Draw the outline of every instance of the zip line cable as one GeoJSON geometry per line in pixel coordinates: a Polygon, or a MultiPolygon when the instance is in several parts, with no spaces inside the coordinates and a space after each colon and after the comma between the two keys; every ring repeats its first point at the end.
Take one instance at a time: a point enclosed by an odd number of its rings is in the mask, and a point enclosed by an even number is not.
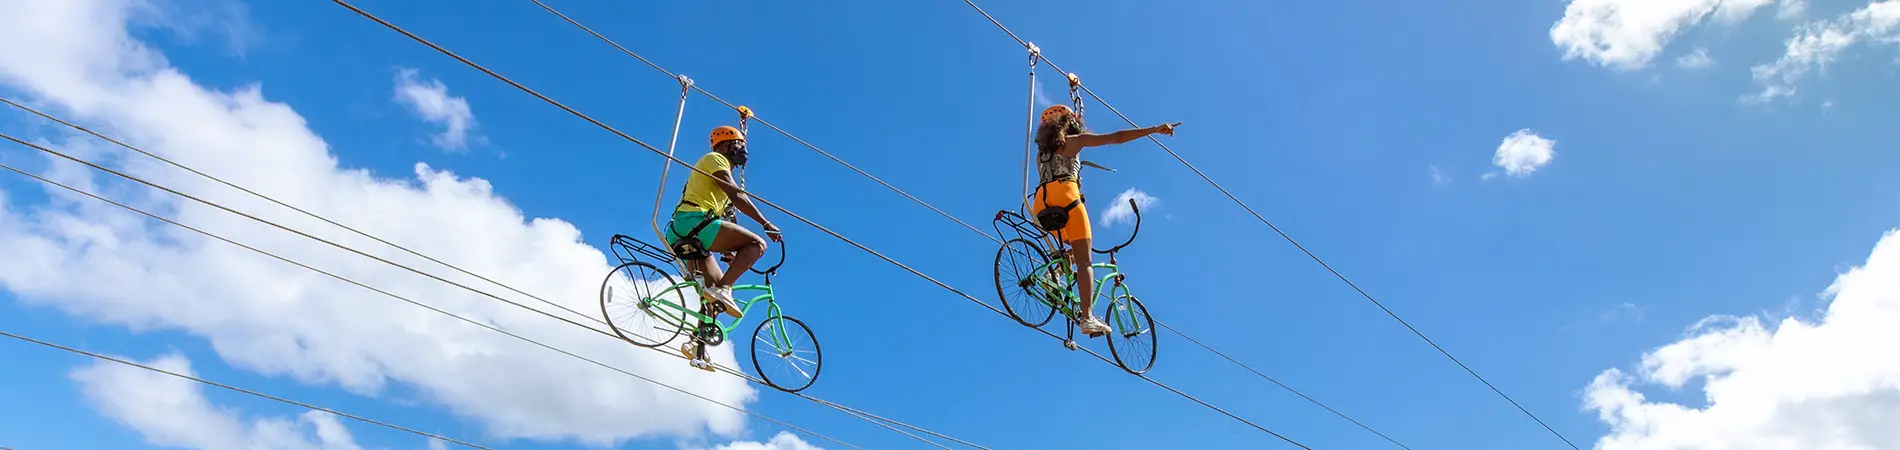
{"type": "MultiPolygon", "coordinates": [[[[657,148],[515,81],[361,9],[345,0],[331,0],[336,4],[439,52],[598,127],[704,176],[712,176],[687,162],[666,154],[657,148]]],[[[1000,315],[1008,315],[1001,310],[862,244],[848,238],[786,208],[741,188],[738,192],[750,195],[752,199],[786,214],[794,219],[949,291],[957,294],[974,303],[1000,315]]],[[[1168,386],[1145,375],[1136,376],[1203,406],[1302,448],[1309,448],[1289,438],[1190,395],[1168,386]]],[[[1085,348],[1085,352],[1108,364],[1114,363],[1099,354],[1085,348]]],[[[1062,339],[1045,330],[1036,330],[1057,339],[1062,339]]]]}
{"type": "MultiPolygon", "coordinates": [[[[718,401],[684,389],[680,388],[529,338],[510,332],[489,324],[452,313],[321,269],[202,230],[144,210],[13,167],[1,162],[0,167],[42,182],[110,204],[180,228],[190,231],[326,276],[447,316],[538,346],[656,385],[736,411],[815,437],[852,448],[861,448],[843,441],[754,412],[718,401]]],[[[46,151],[51,151],[32,144],[25,144],[46,151]]],[[[0,135],[16,142],[11,136],[0,135]]]]}
{"type": "MultiPolygon", "coordinates": [[[[304,237],[480,295],[523,309],[540,314],[621,342],[619,336],[500,297],[493,294],[458,283],[331,241],[212,202],[60,152],[27,142],[0,132],[0,138],[26,146],[163,191],[304,237]]],[[[984,447],[953,438],[925,429],[851,408],[801,393],[791,393],[797,396],[820,405],[832,408],[867,421],[882,421],[942,437],[977,448],[984,447]]],[[[0,98],[0,102],[7,103],[88,133],[123,147],[157,158],[156,155],[57,118],[0,98]]],[[[752,383],[770,387],[769,383],[738,371],[714,364],[732,374],[752,383]]],[[[942,446],[923,438],[892,428],[888,425],[876,423],[881,426],[933,445],[942,446]]],[[[648,349],[676,358],[680,356],[655,348],[648,349]]],[[[191,170],[199,175],[208,178],[212,176],[191,170]]]]}
{"type": "Polygon", "coordinates": [[[37,339],[0,330],[0,336],[55,349],[136,368],[219,388],[339,416],[362,422],[466,447],[488,450],[490,448],[457,439],[417,430],[327,408],[317,406],[264,393],[174,372],[131,361],[37,339]]]}
{"type": "MultiPolygon", "coordinates": [[[[1574,443],[1452,354],[1344,275],[1282,230],[1163,142],[1150,135],[1148,139],[1158,145],[1174,158],[1275,232],[1352,289],[1468,373],[1520,411],[1573,449],[1580,448],[1574,443]]],[[[1025,48],[1035,48],[1032,44],[1022,39],[971,0],[963,1],[1025,48]]],[[[1109,110],[1132,126],[1140,126],[1084,84],[1080,88],[1109,110]]],[[[1056,70],[1062,70],[1038,51],[1036,56],[1056,70]]]]}
{"type": "MultiPolygon", "coordinates": [[[[756,115],[752,115],[751,119],[843,166],[901,195],[918,204],[979,234],[988,235],[979,229],[895,186],[794,135],[756,115]]],[[[528,0],[538,6],[622,52],[640,61],[671,78],[678,78],[680,75],[670,71],[631,50],[539,0],[528,0]]],[[[690,88],[731,109],[738,110],[738,106],[694,84],[690,88]]]]}
{"type": "MultiPolygon", "coordinates": [[[[766,121],[754,115],[752,119],[863,176],[958,224],[984,238],[998,244],[1005,242],[901,189],[766,121]]],[[[1244,363],[1156,319],[1149,318],[1159,325],[1201,347],[1332,413],[1402,448],[1411,448],[1324,403],[1283,383],[1244,363]]],[[[536,5],[623,53],[672,78],[678,79],[683,76],[665,68],[540,0],[528,0],[536,5]]],[[[1045,61],[1036,47],[1025,42],[1031,53],[1031,90],[1035,89],[1035,62],[1045,61]]],[[[739,107],[715,95],[694,83],[686,86],[734,110],[739,107]]],[[[1028,155],[1032,139],[1025,139],[1025,154],[1023,176],[1027,177],[1029,160],[1028,155]]],[[[1035,124],[1030,122],[1026,135],[1033,138],[1035,124]]],[[[1029,115],[1034,115],[1034,97],[1029,100],[1029,115]]],[[[1025,177],[1023,181],[1026,191],[1028,181],[1025,177]]],[[[1051,63],[1051,69],[1061,70],[1051,63]]],[[[992,16],[991,21],[1001,27],[992,16]]]]}

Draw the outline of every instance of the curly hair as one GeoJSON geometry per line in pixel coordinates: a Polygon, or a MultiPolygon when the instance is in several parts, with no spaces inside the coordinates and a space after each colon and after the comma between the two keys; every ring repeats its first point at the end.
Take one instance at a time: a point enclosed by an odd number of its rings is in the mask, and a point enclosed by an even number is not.
{"type": "Polygon", "coordinates": [[[1044,153],[1057,151],[1063,148],[1067,136],[1085,133],[1086,129],[1080,119],[1070,114],[1059,121],[1042,123],[1038,128],[1034,140],[1039,152],[1044,153]]]}

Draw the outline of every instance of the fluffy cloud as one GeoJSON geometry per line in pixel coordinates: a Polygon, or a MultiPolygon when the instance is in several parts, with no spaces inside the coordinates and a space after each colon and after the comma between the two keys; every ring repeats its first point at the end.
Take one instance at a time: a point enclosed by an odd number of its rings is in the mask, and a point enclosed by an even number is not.
{"type": "MultiPolygon", "coordinates": [[[[1507,175],[1513,177],[1528,177],[1537,170],[1549,164],[1554,157],[1554,148],[1557,142],[1538,135],[1528,129],[1521,129],[1504,138],[1495,152],[1493,163],[1507,175]]],[[[1483,177],[1487,179],[1495,177],[1498,172],[1490,172],[1483,177]]]]}
{"type": "MultiPolygon", "coordinates": [[[[1787,0],[1570,0],[1563,17],[1550,29],[1550,36],[1554,44],[1564,49],[1566,60],[1580,58],[1602,66],[1626,70],[1645,67],[1680,33],[1713,17],[1718,23],[1733,24],[1747,18],[1763,6],[1787,0]]],[[[1800,7],[1802,1],[1784,2],[1784,12],[1800,7]]]]}
{"type": "Polygon", "coordinates": [[[449,95],[446,85],[435,79],[419,79],[417,70],[404,68],[397,71],[394,99],[428,122],[444,127],[443,131],[430,139],[433,144],[445,150],[465,150],[475,121],[471,108],[464,98],[449,95]]]}
{"type": "MultiPolygon", "coordinates": [[[[71,372],[70,376],[79,386],[83,396],[100,413],[136,431],[149,443],[161,446],[208,450],[285,449],[360,450],[350,433],[334,415],[312,410],[293,419],[267,418],[245,421],[231,410],[215,406],[204,396],[201,385],[192,381],[107,361],[99,361],[71,372]]],[[[143,364],[178,374],[193,375],[189,361],[178,355],[168,355],[143,364]]]]}
{"type": "Polygon", "coordinates": [[[780,432],[767,442],[736,442],[717,447],[710,450],[821,450],[821,448],[810,444],[788,432],[780,432]]]}
{"type": "Polygon", "coordinates": [[[1900,440],[1900,429],[1892,426],[1900,417],[1900,358],[1893,358],[1890,344],[1900,339],[1900,228],[1883,234],[1864,264],[1839,275],[1824,292],[1832,301],[1812,320],[1789,316],[1770,326],[1760,317],[1710,317],[1692,327],[1685,338],[1645,354],[1635,374],[1611,368],[1598,375],[1585,391],[1585,406],[1611,429],[1596,447],[1605,450],[1630,450],[1696,448],[1747,450],[1853,450],[1891,448],[1900,440]],[[1703,395],[1698,405],[1649,399],[1635,387],[1647,383],[1674,390],[1698,387],[1703,395]]]}
{"type": "Polygon", "coordinates": [[[1765,86],[1761,91],[1743,99],[1752,102],[1766,102],[1794,96],[1798,83],[1812,71],[1823,71],[1843,53],[1858,45],[1869,42],[1893,43],[1900,34],[1900,0],[1887,0],[1872,3],[1863,8],[1843,15],[1833,20],[1810,23],[1801,27],[1785,43],[1785,54],[1775,62],[1751,68],[1754,79],[1765,86]]]}
{"type": "MultiPolygon", "coordinates": [[[[145,330],[175,330],[206,340],[222,359],[241,369],[377,396],[393,382],[413,388],[427,401],[482,425],[497,437],[573,440],[601,444],[642,436],[726,434],[742,431],[745,419],[738,413],[566,357],[99,203],[55,191],[45,202],[37,192],[0,192],[0,285],[28,305],[52,308],[86,320],[145,330]]],[[[198,85],[128,31],[135,15],[163,16],[148,5],[130,0],[0,0],[0,88],[20,93],[28,101],[180,162],[581,311],[597,311],[597,288],[610,267],[601,251],[582,242],[579,230],[559,219],[530,218],[493,193],[488,182],[416,165],[413,177],[384,178],[344,166],[291,106],[270,101],[256,84],[223,92],[198,85]]],[[[222,235],[726,402],[742,406],[758,394],[741,380],[690,369],[679,359],[634,347],[206,207],[159,194],[55,161],[45,173],[222,235]]],[[[44,142],[119,166],[123,171],[419,268],[436,269],[426,262],[149,160],[72,136],[47,136],[44,142]]],[[[713,360],[736,367],[729,345],[714,348],[713,360]]],[[[15,164],[26,156],[15,146],[5,154],[15,164]]],[[[440,270],[472,287],[481,283],[440,270]]]]}
{"type": "Polygon", "coordinates": [[[1134,213],[1129,204],[1132,199],[1139,208],[1147,209],[1158,202],[1158,199],[1139,190],[1131,188],[1117,195],[1102,215],[1101,223],[1105,226],[1109,226],[1119,223],[1132,223],[1134,219],[1134,213]]]}

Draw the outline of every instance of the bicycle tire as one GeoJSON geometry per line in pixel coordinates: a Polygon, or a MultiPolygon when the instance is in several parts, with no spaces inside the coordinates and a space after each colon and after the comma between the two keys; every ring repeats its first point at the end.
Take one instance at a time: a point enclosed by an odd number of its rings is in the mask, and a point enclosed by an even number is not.
{"type": "MultiPolygon", "coordinates": [[[[822,352],[819,343],[811,329],[801,320],[788,316],[781,315],[767,319],[754,328],[752,345],[752,360],[754,371],[758,375],[774,388],[790,393],[795,393],[803,390],[815,383],[822,371],[822,352]],[[796,345],[797,333],[782,324],[790,324],[797,325],[797,329],[811,342],[812,370],[808,379],[802,384],[792,387],[782,379],[775,379],[764,371],[759,359],[759,349],[767,324],[781,323],[781,329],[785,329],[788,334],[794,342],[792,352],[797,352],[796,345]]],[[[782,359],[786,355],[780,355],[782,359]]]]}
{"type": "MultiPolygon", "coordinates": [[[[673,311],[663,307],[641,308],[642,316],[655,319],[670,321],[664,328],[657,328],[635,325],[624,319],[616,321],[609,305],[619,305],[625,309],[624,302],[616,302],[616,294],[611,285],[617,275],[631,268],[643,268],[657,274],[666,287],[676,284],[671,274],[645,262],[635,261],[616,266],[603,280],[600,295],[600,304],[603,317],[615,335],[627,342],[637,346],[651,348],[669,344],[683,332],[681,325],[687,323],[688,317],[685,311],[677,311],[678,318],[665,315],[663,311],[673,311]],[[658,329],[671,329],[670,333],[662,331],[658,334],[666,337],[646,339],[633,337],[625,328],[630,326],[658,329]]],[[[673,303],[685,305],[683,294],[678,290],[672,290],[673,303]]],[[[632,296],[636,300],[648,298],[644,294],[632,296]]],[[[635,277],[627,277],[630,281],[635,277]]]]}
{"type": "Polygon", "coordinates": [[[1113,329],[1108,335],[1110,351],[1119,366],[1133,375],[1140,375],[1151,369],[1156,358],[1158,341],[1151,317],[1143,304],[1132,294],[1123,294],[1110,303],[1105,320],[1113,329]],[[1146,337],[1147,345],[1144,359],[1136,359],[1144,356],[1139,342],[1141,337],[1146,337]],[[1128,330],[1121,329],[1127,321],[1135,326],[1134,335],[1130,336],[1128,330]],[[1118,317],[1118,313],[1131,316],[1127,318],[1118,317]],[[1138,369],[1132,365],[1140,365],[1138,369]]]}
{"type": "Polygon", "coordinates": [[[1005,257],[1015,254],[1028,256],[1030,260],[1029,272],[1048,264],[1048,259],[1041,247],[1025,239],[1016,238],[1007,241],[999,247],[993,267],[993,277],[999,299],[1009,316],[1024,326],[1036,328],[1046,325],[1054,316],[1056,306],[1048,302],[1048,293],[1042,289],[1020,284],[1025,276],[1037,276],[1023,274],[1020,265],[1006,280],[1004,272],[1005,257]],[[1021,290],[1024,295],[1024,299],[1012,303],[1009,293],[1012,287],[1021,290]],[[1026,248],[1012,251],[1011,247],[1019,243],[1026,248]]]}

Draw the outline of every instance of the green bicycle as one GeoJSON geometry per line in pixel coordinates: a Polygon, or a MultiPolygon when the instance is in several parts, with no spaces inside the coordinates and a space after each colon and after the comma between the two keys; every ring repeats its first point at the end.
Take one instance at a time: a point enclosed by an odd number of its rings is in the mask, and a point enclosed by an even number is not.
{"type": "MultiPolygon", "coordinates": [[[[1075,274],[1068,256],[1069,243],[1059,242],[1020,214],[1003,209],[992,221],[1001,237],[1006,224],[1017,236],[1004,242],[997,252],[994,275],[997,292],[1010,316],[1024,326],[1038,328],[1049,322],[1058,311],[1068,320],[1064,345],[1072,350],[1079,347],[1074,338],[1080,298],[1074,291],[1075,274]],[[1044,243],[1051,243],[1052,249],[1045,249],[1044,243]]],[[[1127,241],[1108,249],[1089,249],[1097,253],[1109,255],[1109,262],[1089,265],[1096,271],[1105,273],[1096,284],[1097,306],[1106,306],[1104,321],[1112,327],[1107,335],[1112,356],[1120,367],[1132,374],[1140,375],[1152,367],[1157,351],[1153,323],[1144,305],[1132,294],[1116,261],[1116,254],[1134,241],[1139,232],[1141,217],[1138,206],[1131,200],[1130,205],[1134,213],[1135,227],[1127,241]]]]}
{"type": "MultiPolygon", "coordinates": [[[[696,346],[698,357],[690,359],[694,367],[710,371],[712,367],[705,357],[704,346],[720,346],[744,319],[735,319],[728,323],[718,322],[714,303],[701,304],[699,297],[702,273],[692,268],[687,281],[677,283],[672,274],[637,258],[640,254],[660,263],[670,264],[680,261],[678,255],[629,236],[616,235],[611,238],[610,247],[620,263],[603,282],[601,293],[601,309],[614,333],[634,345],[651,348],[666,345],[690,329],[692,340],[685,345],[696,346]],[[689,301],[687,292],[694,292],[689,301]]],[[[797,392],[812,386],[820,372],[822,359],[818,341],[803,321],[783,314],[776,300],[771,278],[786,261],[781,242],[779,262],[768,268],[751,270],[766,277],[763,285],[733,285],[733,292],[758,292],[757,296],[738,300],[746,317],[757,306],[764,305],[766,317],[752,332],[752,363],[755,372],[773,387],[788,392],[797,392]]]]}

